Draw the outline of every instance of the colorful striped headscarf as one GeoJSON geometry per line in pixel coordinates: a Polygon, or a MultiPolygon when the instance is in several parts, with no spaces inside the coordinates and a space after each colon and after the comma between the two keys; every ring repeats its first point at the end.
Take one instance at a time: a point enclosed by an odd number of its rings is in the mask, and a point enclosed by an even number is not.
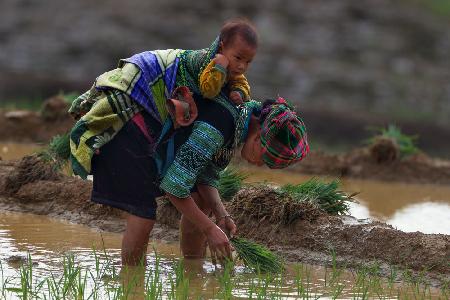
{"type": "Polygon", "coordinates": [[[272,169],[280,169],[288,166],[303,159],[309,151],[309,146],[307,140],[306,128],[301,118],[296,113],[291,105],[280,96],[277,100],[269,100],[264,103],[260,114],[261,130],[261,143],[264,151],[263,160],[268,167],[272,169]]]}

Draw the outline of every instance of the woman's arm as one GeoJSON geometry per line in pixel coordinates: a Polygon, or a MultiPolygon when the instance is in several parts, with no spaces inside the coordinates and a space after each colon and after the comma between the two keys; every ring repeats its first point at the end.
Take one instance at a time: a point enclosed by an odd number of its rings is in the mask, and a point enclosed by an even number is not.
{"type": "Polygon", "coordinates": [[[201,184],[197,184],[198,191],[201,197],[208,202],[214,214],[216,219],[219,226],[228,236],[232,237],[236,232],[236,226],[234,222],[226,210],[222,202],[217,188],[207,185],[201,184]]]}
{"type": "Polygon", "coordinates": [[[197,206],[192,197],[183,198],[179,198],[171,194],[167,194],[172,203],[188,220],[197,225],[198,228],[204,233],[207,238],[213,260],[216,256],[220,260],[227,258],[231,258],[231,246],[226,234],[203,213],[197,206]]]}
{"type": "Polygon", "coordinates": [[[207,237],[213,257],[216,253],[218,258],[230,257],[231,253],[231,248],[229,240],[222,230],[211,221],[198,207],[190,195],[190,191],[202,170],[211,162],[213,156],[221,146],[224,140],[222,133],[210,124],[200,121],[195,121],[189,137],[178,149],[174,160],[168,169],[161,181],[160,187],[168,195],[170,200],[181,213],[190,221],[198,227],[207,237]]]}

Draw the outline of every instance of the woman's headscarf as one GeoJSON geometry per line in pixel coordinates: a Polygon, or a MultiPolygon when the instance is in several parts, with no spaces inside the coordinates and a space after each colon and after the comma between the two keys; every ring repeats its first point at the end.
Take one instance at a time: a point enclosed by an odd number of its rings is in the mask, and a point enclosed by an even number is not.
{"type": "Polygon", "coordinates": [[[261,128],[261,141],[264,153],[263,160],[268,167],[274,169],[280,169],[288,166],[303,159],[309,151],[309,146],[307,140],[306,128],[301,118],[296,113],[291,105],[284,99],[280,97],[276,100],[267,100],[263,105],[260,116],[261,128]]]}

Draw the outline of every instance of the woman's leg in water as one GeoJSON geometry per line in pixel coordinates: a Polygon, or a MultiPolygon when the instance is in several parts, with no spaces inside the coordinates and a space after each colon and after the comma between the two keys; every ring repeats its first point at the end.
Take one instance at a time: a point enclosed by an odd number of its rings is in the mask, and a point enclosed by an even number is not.
{"type": "Polygon", "coordinates": [[[123,266],[137,266],[142,262],[145,266],[145,258],[149,240],[149,236],[156,220],[147,219],[126,213],[126,229],[123,235],[122,242],[122,249],[121,253],[123,266]]]}

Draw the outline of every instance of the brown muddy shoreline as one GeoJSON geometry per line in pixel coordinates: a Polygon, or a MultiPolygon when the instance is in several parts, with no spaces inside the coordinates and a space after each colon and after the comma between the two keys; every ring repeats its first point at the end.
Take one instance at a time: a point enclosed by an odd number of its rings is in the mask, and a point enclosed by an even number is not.
{"type": "MultiPolygon", "coordinates": [[[[331,265],[333,250],[336,255],[339,265],[351,268],[366,264],[380,264],[383,273],[388,274],[390,266],[396,266],[402,269],[408,269],[417,274],[422,273],[430,280],[433,285],[440,286],[450,280],[450,236],[441,234],[406,233],[395,229],[385,223],[361,221],[348,216],[341,217],[329,216],[316,208],[304,204],[295,206],[272,188],[262,186],[250,187],[242,189],[231,202],[226,203],[228,211],[233,215],[238,227],[239,235],[264,244],[277,251],[290,262],[299,262],[323,265],[331,265]],[[297,214],[295,220],[291,218],[293,213],[297,214]]],[[[110,232],[123,232],[124,222],[119,211],[89,202],[92,182],[53,173],[44,165],[31,159],[26,165],[38,171],[34,173],[23,167],[24,162],[0,162],[0,197],[1,209],[5,211],[26,212],[52,217],[110,232]]],[[[158,210],[158,223],[152,234],[152,238],[175,242],[178,238],[178,212],[162,198],[158,210]]]]}

